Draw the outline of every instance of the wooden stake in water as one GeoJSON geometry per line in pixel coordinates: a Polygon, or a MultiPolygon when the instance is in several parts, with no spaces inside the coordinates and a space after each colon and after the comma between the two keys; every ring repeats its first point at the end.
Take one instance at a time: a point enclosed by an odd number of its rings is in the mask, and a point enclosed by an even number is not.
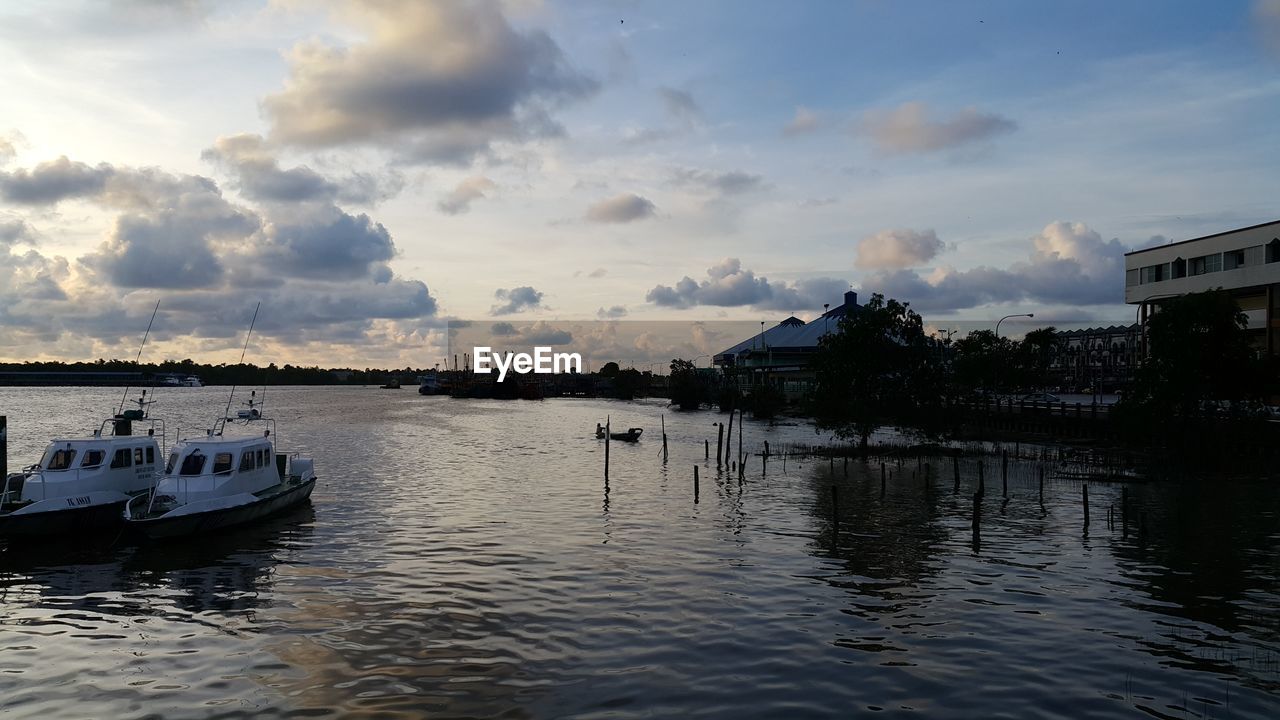
{"type": "Polygon", "coordinates": [[[724,432],[725,428],[723,422],[718,422],[714,424],[718,426],[717,447],[717,469],[721,468],[722,458],[722,449],[724,432]]]}
{"type": "Polygon", "coordinates": [[[837,533],[840,521],[838,499],[838,487],[834,483],[831,487],[832,509],[832,516],[834,525],[837,533]]]}
{"type": "Polygon", "coordinates": [[[733,428],[735,411],[731,406],[727,437],[727,441],[724,458],[726,466],[730,463],[730,455],[733,437],[733,428]]]}
{"type": "Polygon", "coordinates": [[[958,494],[960,487],[960,480],[959,459],[959,455],[953,455],[953,492],[958,494]]]}
{"type": "Polygon", "coordinates": [[[1090,525],[1089,507],[1089,501],[1088,488],[1087,484],[1082,483],[1082,496],[1083,508],[1084,524],[1086,528],[1090,525]]]}
{"type": "Polygon", "coordinates": [[[1008,489],[1007,485],[1008,473],[1008,457],[1007,450],[1002,450],[1002,496],[1006,498],[1008,497],[1008,489]]]}
{"type": "Polygon", "coordinates": [[[709,440],[704,438],[704,460],[709,460],[709,440]]]}
{"type": "Polygon", "coordinates": [[[665,432],[665,416],[661,414],[660,418],[661,422],[662,440],[662,450],[663,464],[666,464],[668,459],[668,449],[667,436],[665,432]]]}
{"type": "Polygon", "coordinates": [[[975,532],[976,532],[980,525],[981,515],[981,506],[982,492],[977,492],[973,494],[972,505],[972,526],[975,532]]]}
{"type": "Polygon", "coordinates": [[[880,492],[882,497],[884,496],[886,488],[886,466],[884,462],[880,462],[880,476],[881,481],[880,486],[880,492]]]}
{"type": "Polygon", "coordinates": [[[1039,500],[1041,504],[1043,504],[1044,496],[1044,468],[1042,464],[1039,468],[1039,500]]]}
{"type": "Polygon", "coordinates": [[[5,482],[8,476],[7,465],[7,416],[0,416],[0,483],[5,482]]]}
{"type": "Polygon", "coordinates": [[[695,463],[694,468],[693,484],[694,494],[694,501],[697,505],[699,498],[699,468],[695,463]]]}
{"type": "Polygon", "coordinates": [[[979,459],[978,466],[978,478],[979,482],[978,487],[978,493],[981,497],[985,495],[984,463],[985,462],[979,459]]]}
{"type": "Polygon", "coordinates": [[[609,467],[611,436],[610,434],[611,420],[609,416],[607,416],[605,431],[606,429],[605,438],[606,442],[604,464],[604,477],[607,483],[609,477],[609,467]]]}
{"type": "Polygon", "coordinates": [[[743,453],[743,430],[745,426],[745,418],[744,411],[740,411],[738,435],[738,447],[739,467],[742,468],[745,464],[745,457],[743,453]]]}

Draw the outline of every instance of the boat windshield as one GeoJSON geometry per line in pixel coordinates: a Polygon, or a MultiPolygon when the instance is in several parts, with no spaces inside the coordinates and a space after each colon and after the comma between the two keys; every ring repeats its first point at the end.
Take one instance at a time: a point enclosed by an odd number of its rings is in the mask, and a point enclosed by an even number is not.
{"type": "Polygon", "coordinates": [[[181,468],[180,475],[187,476],[192,476],[201,474],[205,464],[206,457],[199,451],[195,451],[184,458],[181,468]]]}
{"type": "Polygon", "coordinates": [[[172,474],[176,466],[179,454],[176,450],[170,454],[165,470],[165,474],[172,474]]]}
{"type": "Polygon", "coordinates": [[[105,451],[98,449],[91,449],[85,451],[84,455],[81,462],[80,467],[85,468],[97,467],[101,465],[105,457],[105,451]]]}
{"type": "Polygon", "coordinates": [[[69,469],[72,465],[77,452],[73,449],[68,448],[64,449],[57,449],[48,454],[45,461],[42,465],[44,469],[52,471],[63,471],[69,469]]]}

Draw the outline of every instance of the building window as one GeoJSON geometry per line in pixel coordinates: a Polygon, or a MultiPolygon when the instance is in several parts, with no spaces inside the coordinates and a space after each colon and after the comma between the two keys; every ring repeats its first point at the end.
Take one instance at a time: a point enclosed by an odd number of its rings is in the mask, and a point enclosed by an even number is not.
{"type": "Polygon", "coordinates": [[[1242,248],[1241,250],[1231,251],[1224,253],[1223,258],[1223,264],[1224,270],[1232,270],[1241,267],[1245,265],[1245,252],[1242,248]]]}
{"type": "Polygon", "coordinates": [[[1145,284],[1163,281],[1165,279],[1166,267],[1163,263],[1159,265],[1148,266],[1141,269],[1141,283],[1145,284]]]}
{"type": "Polygon", "coordinates": [[[1189,275],[1195,276],[1220,271],[1222,270],[1222,254],[1213,254],[1194,258],[1189,261],[1189,275]]]}
{"type": "Polygon", "coordinates": [[[1174,260],[1171,265],[1172,269],[1172,278],[1182,278],[1186,277],[1187,271],[1187,263],[1183,258],[1179,257],[1174,260]]]}
{"type": "Polygon", "coordinates": [[[1265,259],[1265,263],[1272,263],[1280,261],[1280,238],[1276,238],[1266,244],[1265,259]]]}

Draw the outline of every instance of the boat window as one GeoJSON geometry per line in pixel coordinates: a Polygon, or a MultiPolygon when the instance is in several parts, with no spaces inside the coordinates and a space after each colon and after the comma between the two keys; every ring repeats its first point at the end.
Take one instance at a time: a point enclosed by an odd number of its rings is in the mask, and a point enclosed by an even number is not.
{"type": "Polygon", "coordinates": [[[214,457],[213,474],[229,473],[232,469],[232,453],[217,453],[214,457]]]}
{"type": "Polygon", "coordinates": [[[146,464],[155,464],[155,447],[146,447],[146,464]]]}
{"type": "Polygon", "coordinates": [[[257,467],[263,467],[266,465],[265,458],[265,452],[261,449],[256,450],[257,467]]]}
{"type": "Polygon", "coordinates": [[[199,475],[203,470],[206,458],[201,452],[197,450],[186,456],[183,460],[180,475],[187,476],[199,475]]]}
{"type": "Polygon", "coordinates": [[[45,466],[45,470],[58,471],[66,470],[70,468],[77,452],[72,449],[60,449],[53,452],[45,466]]]}
{"type": "Polygon", "coordinates": [[[254,469],[254,453],[251,451],[247,451],[243,453],[239,467],[240,472],[246,471],[254,469]]]}
{"type": "Polygon", "coordinates": [[[177,464],[178,454],[175,450],[170,456],[165,470],[165,474],[172,474],[177,464]]]}
{"type": "Polygon", "coordinates": [[[122,468],[126,468],[131,466],[131,454],[129,449],[125,448],[119,448],[114,454],[113,459],[110,465],[111,469],[122,468]]]}
{"type": "Polygon", "coordinates": [[[105,453],[101,450],[93,449],[91,450],[86,450],[81,463],[81,468],[87,468],[100,466],[105,458],[105,453]]]}
{"type": "Polygon", "coordinates": [[[142,465],[143,463],[144,453],[143,448],[134,448],[134,465],[142,465]]]}

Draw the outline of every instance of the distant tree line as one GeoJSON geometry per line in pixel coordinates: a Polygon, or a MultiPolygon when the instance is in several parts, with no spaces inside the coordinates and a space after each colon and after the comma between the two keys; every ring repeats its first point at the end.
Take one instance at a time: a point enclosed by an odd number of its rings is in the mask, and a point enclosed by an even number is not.
{"type": "Polygon", "coordinates": [[[248,363],[234,364],[212,364],[198,363],[191,360],[168,360],[158,363],[135,363],[131,361],[101,359],[91,362],[38,361],[18,363],[0,363],[0,372],[138,372],[148,379],[172,375],[181,376],[197,376],[204,385],[243,385],[264,384],[281,385],[382,384],[393,378],[411,382],[426,371],[409,367],[401,369],[349,368],[335,368],[327,369],[314,366],[277,365],[273,363],[263,367],[248,363]]]}

